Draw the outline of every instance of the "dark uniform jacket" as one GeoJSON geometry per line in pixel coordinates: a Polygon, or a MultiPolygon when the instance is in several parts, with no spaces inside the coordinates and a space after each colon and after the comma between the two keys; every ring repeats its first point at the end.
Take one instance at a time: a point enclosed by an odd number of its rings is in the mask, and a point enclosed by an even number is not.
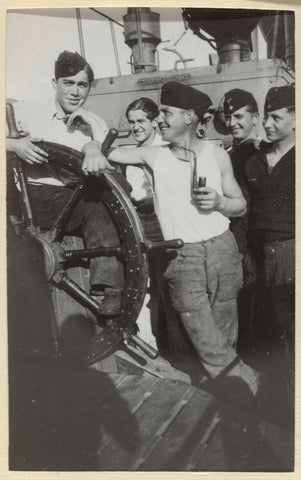
{"type": "Polygon", "coordinates": [[[252,242],[257,241],[266,243],[294,238],[295,234],[295,147],[293,147],[283,156],[273,168],[269,167],[266,156],[266,152],[262,150],[250,158],[246,164],[244,173],[243,188],[247,191],[250,198],[249,219],[249,228],[252,242]]]}
{"type": "MultiPolygon", "coordinates": [[[[267,142],[254,139],[249,139],[244,142],[235,146],[235,144],[229,152],[235,177],[242,189],[246,198],[248,193],[244,187],[243,179],[246,164],[253,155],[258,154],[259,148],[263,148],[267,145],[267,142]]],[[[242,216],[244,217],[231,218],[230,228],[236,239],[240,253],[246,254],[248,245],[248,215],[242,216]]]]}

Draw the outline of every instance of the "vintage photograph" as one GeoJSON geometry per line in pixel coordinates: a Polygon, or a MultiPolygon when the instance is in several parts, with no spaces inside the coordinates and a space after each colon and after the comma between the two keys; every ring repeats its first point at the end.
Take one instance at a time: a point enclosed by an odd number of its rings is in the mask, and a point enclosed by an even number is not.
{"type": "Polygon", "coordinates": [[[214,8],[108,7],[78,8],[43,8],[11,9],[6,11],[6,180],[8,348],[9,390],[9,472],[295,472],[295,10],[214,8]]]}

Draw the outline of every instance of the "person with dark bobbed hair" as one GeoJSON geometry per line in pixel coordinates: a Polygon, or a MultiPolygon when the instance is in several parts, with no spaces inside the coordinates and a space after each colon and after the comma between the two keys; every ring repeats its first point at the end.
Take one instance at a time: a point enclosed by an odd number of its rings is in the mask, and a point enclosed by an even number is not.
{"type": "MultiPolygon", "coordinates": [[[[84,106],[88,96],[94,76],[92,68],[84,58],[76,52],[63,51],[56,59],[52,83],[56,96],[50,100],[44,99],[34,102],[17,102],[14,106],[18,129],[29,134],[19,139],[7,139],[7,150],[14,152],[25,161],[30,193],[37,222],[42,229],[49,229],[72,195],[72,188],[65,185],[47,164],[47,154],[37,143],[42,139],[64,145],[79,151],[91,140],[102,143],[108,130],[105,121],[90,111],[84,106]]],[[[89,194],[94,190],[100,190],[94,175],[99,175],[99,160],[90,149],[85,149],[82,168],[85,173],[92,176],[89,180],[90,190],[86,188],[86,196],[78,202],[72,213],[66,226],[65,233],[79,232],[83,237],[87,248],[115,245],[119,241],[116,230],[109,214],[98,193],[98,201],[89,194]]],[[[123,271],[120,262],[114,257],[99,257],[91,260],[90,266],[91,280],[91,294],[103,297],[102,310],[104,315],[118,314],[120,310],[121,289],[123,288],[123,271]]],[[[114,173],[117,179],[125,185],[124,177],[120,174],[114,173]]]]}
{"type": "Polygon", "coordinates": [[[129,118],[129,112],[134,111],[140,110],[144,112],[145,112],[147,118],[151,121],[155,120],[158,116],[159,114],[159,110],[157,105],[154,101],[149,98],[145,97],[142,97],[135,100],[129,104],[126,110],[125,114],[128,120],[129,118]]]}
{"type": "MultiPolygon", "coordinates": [[[[177,320],[176,313],[171,305],[166,282],[163,277],[164,272],[167,266],[167,260],[166,253],[161,250],[149,252],[150,299],[148,304],[150,311],[151,334],[155,337],[157,347],[164,354],[166,349],[171,346],[171,342],[166,333],[168,329],[168,325],[172,324],[175,329],[177,320]]],[[[153,179],[151,171],[145,166],[140,166],[128,165],[126,168],[126,177],[132,187],[131,196],[132,200],[136,207],[143,226],[145,235],[148,240],[155,241],[162,241],[163,237],[161,229],[156,215],[154,211],[154,199],[153,179]]],[[[147,146],[162,145],[165,143],[158,131],[158,125],[157,120],[159,113],[159,109],[156,103],[148,97],[140,97],[129,104],[125,113],[131,133],[137,143],[137,147],[147,146]]],[[[150,337],[149,326],[145,324],[145,319],[143,315],[143,323],[138,317],[138,325],[140,329],[140,334],[150,337]]],[[[149,343],[154,342],[154,338],[144,338],[149,343]]]]}
{"type": "Polygon", "coordinates": [[[273,87],[268,91],[265,99],[263,124],[269,144],[269,148],[262,149],[250,158],[246,164],[244,174],[244,183],[250,200],[249,217],[249,228],[252,258],[255,264],[257,276],[257,294],[254,345],[261,345],[264,355],[263,365],[271,367],[273,375],[283,374],[282,381],[290,378],[293,385],[294,369],[294,313],[295,269],[295,87],[289,86],[273,87]]]}
{"type": "MultiPolygon", "coordinates": [[[[159,114],[159,109],[155,102],[149,98],[145,97],[141,97],[129,104],[125,113],[131,133],[136,142],[138,147],[163,144],[162,138],[157,131],[157,118],[159,114]]],[[[128,166],[126,170],[127,177],[132,187],[131,197],[138,205],[142,213],[145,209],[147,212],[149,205],[149,199],[152,199],[153,194],[152,183],[152,177],[149,171],[144,167],[128,166]]]]}

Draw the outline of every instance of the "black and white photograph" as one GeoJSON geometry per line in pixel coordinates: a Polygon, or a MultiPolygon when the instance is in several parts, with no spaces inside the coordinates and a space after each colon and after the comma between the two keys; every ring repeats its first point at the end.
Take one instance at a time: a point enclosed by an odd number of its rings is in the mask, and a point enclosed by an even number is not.
{"type": "Polygon", "coordinates": [[[269,1],[270,7],[245,8],[242,0],[240,9],[212,2],[203,7],[117,6],[6,9],[5,70],[6,142],[6,198],[8,437],[8,473],[54,472],[238,472],[282,473],[281,479],[296,473],[295,430],[295,183],[295,38],[297,9],[269,1]]]}

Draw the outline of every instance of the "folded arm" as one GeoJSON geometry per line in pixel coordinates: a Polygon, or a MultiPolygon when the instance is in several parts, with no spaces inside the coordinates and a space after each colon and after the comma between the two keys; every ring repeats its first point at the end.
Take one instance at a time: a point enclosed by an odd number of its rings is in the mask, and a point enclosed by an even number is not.
{"type": "Polygon", "coordinates": [[[92,139],[96,141],[103,142],[105,137],[108,132],[108,128],[105,121],[101,118],[93,114],[89,111],[83,107],[80,107],[70,115],[66,124],[69,129],[73,123],[78,119],[84,123],[90,126],[92,134],[92,139]]]}

